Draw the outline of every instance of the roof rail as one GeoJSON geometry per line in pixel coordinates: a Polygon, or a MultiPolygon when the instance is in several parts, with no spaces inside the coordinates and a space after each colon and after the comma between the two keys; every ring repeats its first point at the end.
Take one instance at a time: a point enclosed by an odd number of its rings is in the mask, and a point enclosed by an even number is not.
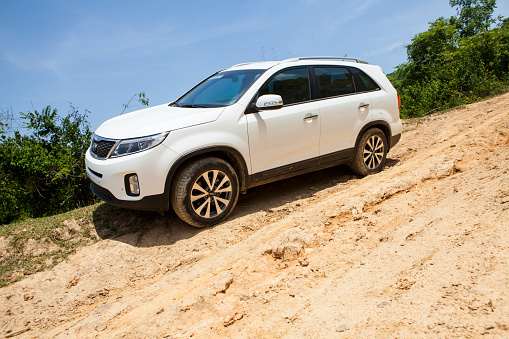
{"type": "Polygon", "coordinates": [[[245,63],[240,63],[230,67],[231,68],[242,66],[252,64],[257,62],[243,62],[245,63]]]}
{"type": "Polygon", "coordinates": [[[353,61],[357,63],[369,64],[367,61],[355,58],[341,57],[326,57],[323,56],[319,57],[303,57],[293,58],[287,59],[282,61],[282,63],[287,62],[295,62],[301,60],[311,60],[315,59],[322,60],[327,59],[332,60],[336,60],[353,61]]]}

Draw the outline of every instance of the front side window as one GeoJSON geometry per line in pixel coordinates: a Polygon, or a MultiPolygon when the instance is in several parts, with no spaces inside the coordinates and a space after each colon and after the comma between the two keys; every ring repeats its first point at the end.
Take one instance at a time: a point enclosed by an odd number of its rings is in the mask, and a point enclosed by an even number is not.
{"type": "Polygon", "coordinates": [[[234,71],[226,71],[220,72],[210,77],[189,92],[174,104],[177,107],[198,107],[196,108],[223,107],[234,104],[249,88],[254,82],[266,70],[236,70],[234,71]]]}
{"type": "Polygon", "coordinates": [[[324,98],[343,95],[348,94],[355,92],[355,89],[352,76],[347,68],[341,67],[316,67],[314,69],[316,76],[318,80],[319,90],[319,97],[324,98]]]}
{"type": "Polygon", "coordinates": [[[308,74],[307,68],[296,68],[287,70],[277,74],[267,83],[260,89],[259,95],[272,94],[276,94],[282,97],[284,105],[294,104],[301,102],[309,101],[311,97],[308,74]]]}

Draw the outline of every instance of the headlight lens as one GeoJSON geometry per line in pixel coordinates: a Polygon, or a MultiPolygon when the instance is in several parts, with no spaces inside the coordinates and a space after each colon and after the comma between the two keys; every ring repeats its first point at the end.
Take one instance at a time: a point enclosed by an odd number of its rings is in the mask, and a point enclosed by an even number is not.
{"type": "Polygon", "coordinates": [[[163,142],[169,132],[159,134],[140,138],[123,140],[119,142],[111,153],[110,157],[113,158],[135,153],[147,150],[156,146],[163,142]]]}

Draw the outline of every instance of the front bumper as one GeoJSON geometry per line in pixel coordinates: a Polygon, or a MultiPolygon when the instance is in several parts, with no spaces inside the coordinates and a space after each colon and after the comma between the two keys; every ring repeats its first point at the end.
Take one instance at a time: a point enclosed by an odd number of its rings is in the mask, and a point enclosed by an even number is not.
{"type": "Polygon", "coordinates": [[[169,200],[169,194],[162,194],[150,196],[146,196],[139,200],[133,201],[120,200],[116,198],[110,191],[105,188],[98,185],[92,182],[90,185],[90,187],[93,193],[102,200],[109,204],[119,207],[123,208],[147,211],[165,211],[169,210],[170,205],[169,200]]]}
{"type": "Polygon", "coordinates": [[[151,149],[138,153],[117,158],[101,159],[97,159],[91,156],[89,149],[85,155],[86,170],[88,176],[92,182],[91,188],[94,193],[103,200],[113,205],[121,207],[146,210],[168,210],[169,206],[169,194],[168,190],[169,186],[166,182],[169,170],[178,157],[178,154],[163,145],[159,145],[151,149]],[[126,175],[134,174],[138,176],[140,188],[140,192],[139,196],[130,195],[126,188],[126,175]]]}

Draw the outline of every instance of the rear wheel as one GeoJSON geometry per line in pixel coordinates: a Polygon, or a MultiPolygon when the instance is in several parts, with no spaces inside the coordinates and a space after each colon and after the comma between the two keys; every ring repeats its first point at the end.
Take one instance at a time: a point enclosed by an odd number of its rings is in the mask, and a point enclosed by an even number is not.
{"type": "Polygon", "coordinates": [[[379,172],[383,169],[386,159],[388,143],[384,133],[379,128],[371,128],[363,134],[355,150],[355,154],[350,166],[353,172],[354,172],[360,176],[364,176],[379,172]]]}
{"type": "Polygon", "coordinates": [[[204,227],[216,224],[227,218],[233,210],[238,200],[238,187],[239,187],[237,174],[231,165],[222,159],[211,157],[200,159],[190,163],[180,170],[174,179],[171,191],[171,201],[173,208],[176,213],[182,220],[191,225],[197,227],[204,227]]]}

